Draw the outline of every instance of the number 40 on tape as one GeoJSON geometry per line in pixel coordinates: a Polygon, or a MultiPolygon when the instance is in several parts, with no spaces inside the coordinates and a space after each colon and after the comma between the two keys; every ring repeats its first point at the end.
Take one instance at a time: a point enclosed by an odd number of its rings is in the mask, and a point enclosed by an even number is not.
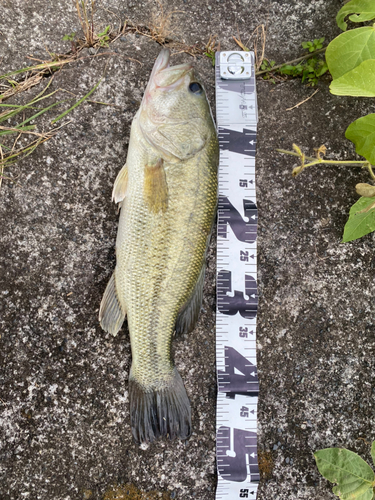
{"type": "Polygon", "coordinates": [[[216,350],[218,387],[217,408],[217,455],[218,481],[216,500],[246,498],[250,500],[256,500],[259,477],[257,449],[257,405],[259,388],[256,361],[256,319],[258,299],[257,286],[257,254],[256,250],[257,214],[255,183],[255,163],[257,111],[254,64],[254,54],[250,52],[229,51],[216,53],[216,112],[220,150],[217,258],[217,295],[216,350]]]}

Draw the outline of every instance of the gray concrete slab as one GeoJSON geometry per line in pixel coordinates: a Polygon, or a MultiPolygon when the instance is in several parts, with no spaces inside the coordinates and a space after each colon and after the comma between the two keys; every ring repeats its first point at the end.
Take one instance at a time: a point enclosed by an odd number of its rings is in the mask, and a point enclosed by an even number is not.
{"type": "MultiPolygon", "coordinates": [[[[20,176],[17,183],[4,181],[0,191],[1,230],[0,247],[0,374],[0,499],[72,500],[86,498],[101,499],[112,484],[130,482],[146,490],[169,491],[173,498],[213,500],[216,482],[215,455],[215,237],[210,248],[202,314],[194,333],[175,341],[175,358],[192,403],[194,433],[188,442],[160,442],[141,449],[132,442],[129,423],[127,382],[130,358],[129,336],[125,327],[115,339],[103,332],[96,319],[102,294],[113,269],[117,214],[110,200],[113,182],[126,157],[129,130],[160,46],[146,37],[128,34],[111,45],[114,55],[83,59],[55,74],[51,89],[63,88],[82,97],[107,73],[94,95],[95,100],[116,104],[118,108],[86,103],[67,116],[71,121],[58,135],[8,171],[20,176]]],[[[270,452],[258,495],[259,500],[334,499],[330,485],[317,473],[312,452],[328,446],[345,446],[369,459],[369,445],[374,437],[374,328],[373,319],[374,235],[346,245],[339,243],[350,205],[356,200],[354,184],[367,181],[366,173],[353,169],[329,167],[307,171],[295,180],[290,177],[294,161],[275,152],[276,147],[290,148],[293,142],[310,150],[324,143],[332,156],[352,157],[355,151],[343,135],[350,122],[369,111],[370,101],[336,97],[329,94],[329,79],[321,79],[318,94],[299,108],[285,111],[313,93],[297,79],[274,84],[258,79],[259,133],[257,156],[257,192],[259,204],[259,271],[258,360],[261,392],[259,411],[259,452],[270,452]]],[[[172,36],[189,44],[206,43],[210,34],[217,34],[223,49],[235,49],[232,35],[239,33],[245,42],[258,24],[268,20],[266,55],[281,62],[300,55],[300,42],[324,36],[328,41],[339,33],[334,19],[342,1],[208,1],[201,3],[173,0],[164,4],[167,11],[175,10],[172,36]]],[[[28,53],[43,59],[44,43],[52,52],[69,51],[69,43],[61,41],[64,35],[80,29],[72,2],[38,0],[32,4],[19,0],[1,0],[0,43],[1,74],[29,64],[28,53]]],[[[152,2],[121,2],[114,0],[102,3],[96,20],[100,29],[110,24],[116,27],[126,17],[147,26],[157,5],[152,2]]],[[[195,61],[214,106],[214,71],[208,58],[195,61]]],[[[18,104],[41,91],[40,85],[10,101],[18,104]]],[[[41,131],[57,113],[51,112],[39,124],[41,131]]],[[[178,54],[174,60],[192,60],[187,54],[178,54]]]]}

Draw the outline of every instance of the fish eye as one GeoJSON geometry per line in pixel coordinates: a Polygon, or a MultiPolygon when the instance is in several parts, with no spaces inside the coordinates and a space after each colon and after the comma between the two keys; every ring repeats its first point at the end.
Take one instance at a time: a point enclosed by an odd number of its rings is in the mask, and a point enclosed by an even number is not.
{"type": "Polygon", "coordinates": [[[191,82],[189,86],[189,90],[193,93],[198,95],[201,94],[202,94],[203,90],[202,86],[197,82],[191,82]]]}

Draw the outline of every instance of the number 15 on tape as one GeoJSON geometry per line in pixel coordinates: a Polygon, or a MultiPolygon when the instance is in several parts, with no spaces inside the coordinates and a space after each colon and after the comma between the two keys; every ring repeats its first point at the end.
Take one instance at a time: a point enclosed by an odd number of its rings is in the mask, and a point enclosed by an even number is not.
{"type": "Polygon", "coordinates": [[[259,477],[257,449],[257,405],[259,388],[256,361],[256,318],[258,301],[257,284],[257,252],[256,247],[257,225],[257,214],[255,183],[255,163],[257,112],[254,63],[254,54],[250,52],[230,51],[216,53],[216,112],[220,150],[217,257],[217,292],[216,351],[218,386],[217,409],[217,455],[218,481],[216,500],[246,498],[250,500],[256,500],[259,477]]]}

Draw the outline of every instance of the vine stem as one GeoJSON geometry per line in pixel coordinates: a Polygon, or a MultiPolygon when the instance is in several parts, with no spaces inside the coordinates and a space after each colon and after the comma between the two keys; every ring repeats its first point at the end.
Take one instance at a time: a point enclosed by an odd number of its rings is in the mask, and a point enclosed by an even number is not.
{"type": "Polygon", "coordinates": [[[309,58],[316,54],[321,53],[325,51],[327,47],[318,50],[300,57],[296,59],[282,63],[266,70],[256,72],[255,75],[258,76],[263,74],[272,72],[279,69],[285,65],[290,64],[296,63],[308,58],[309,58]]]}
{"type": "Polygon", "coordinates": [[[319,164],[341,165],[352,166],[356,167],[367,168],[372,179],[375,181],[375,175],[371,163],[366,160],[364,161],[350,161],[330,160],[326,160],[319,158],[308,157],[300,154],[296,152],[289,151],[281,149],[277,149],[275,150],[281,153],[299,157],[302,161],[301,167],[297,167],[294,171],[296,173],[293,175],[297,175],[305,168],[319,164]],[[312,163],[304,164],[305,159],[312,163]],[[295,171],[295,170],[299,168],[298,172],[295,171]]]}

